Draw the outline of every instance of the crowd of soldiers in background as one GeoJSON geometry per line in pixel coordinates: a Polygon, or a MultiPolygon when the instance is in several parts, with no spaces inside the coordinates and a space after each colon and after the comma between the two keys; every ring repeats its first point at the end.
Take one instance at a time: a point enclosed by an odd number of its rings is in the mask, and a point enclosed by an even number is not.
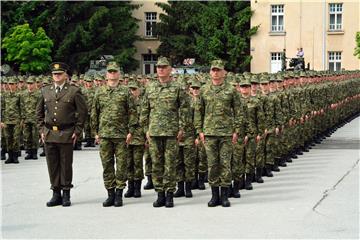
{"type": "MultiPolygon", "coordinates": [[[[327,72],[323,71],[308,71],[304,72],[288,72],[252,74],[247,72],[241,74],[227,73],[226,80],[237,90],[241,105],[241,129],[238,144],[233,147],[232,168],[233,182],[229,196],[240,197],[239,189],[251,190],[253,182],[264,183],[263,176],[272,177],[274,171],[280,171],[279,167],[286,167],[289,162],[306,152],[315,144],[319,144],[324,138],[328,137],[338,128],[359,114],[360,110],[360,71],[327,72]]],[[[18,158],[21,154],[21,149],[26,151],[25,160],[38,159],[38,150],[41,143],[37,127],[36,108],[42,86],[52,83],[51,76],[15,76],[1,77],[1,160],[6,160],[5,163],[19,163],[18,158]]],[[[193,122],[188,122],[185,130],[186,136],[180,144],[179,156],[177,160],[177,171],[178,188],[174,195],[176,197],[192,197],[191,189],[206,189],[204,184],[207,180],[207,163],[205,150],[203,144],[198,138],[193,122]]],[[[95,134],[91,126],[91,116],[92,103],[96,90],[106,84],[106,80],[102,74],[86,75],[82,74],[69,76],[70,83],[81,88],[87,101],[89,112],[83,135],[74,146],[74,150],[81,150],[83,141],[86,148],[95,147],[95,134]]],[[[146,163],[135,163],[129,159],[128,170],[129,182],[126,197],[140,197],[141,181],[145,175],[149,179],[143,189],[152,189],[151,166],[151,160],[144,134],[143,140],[134,144],[143,146],[143,158],[146,163]],[[140,184],[133,183],[140,180],[140,184]]],[[[191,75],[172,75],[173,80],[179,83],[188,94],[189,105],[193,109],[201,91],[201,86],[211,80],[208,73],[199,73],[191,75]]],[[[157,81],[156,75],[135,75],[123,74],[120,79],[122,85],[127,85],[136,102],[140,115],[142,92],[151,81],[157,81]]]]}

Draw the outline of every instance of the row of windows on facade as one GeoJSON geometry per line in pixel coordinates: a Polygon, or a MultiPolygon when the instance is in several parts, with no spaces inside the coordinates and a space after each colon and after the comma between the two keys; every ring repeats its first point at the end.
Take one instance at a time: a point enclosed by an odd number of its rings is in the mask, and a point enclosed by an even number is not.
{"type": "MultiPolygon", "coordinates": [[[[337,31],[342,30],[342,22],[343,4],[341,3],[330,3],[329,6],[329,30],[332,31],[337,31]]],[[[283,32],[284,30],[284,5],[271,5],[271,31],[274,32],[283,32]]]]}

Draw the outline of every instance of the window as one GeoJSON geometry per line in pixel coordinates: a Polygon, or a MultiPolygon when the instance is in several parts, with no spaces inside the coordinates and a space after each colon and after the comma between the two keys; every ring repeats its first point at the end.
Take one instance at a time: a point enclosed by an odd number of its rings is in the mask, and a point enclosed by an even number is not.
{"type": "Polygon", "coordinates": [[[329,59],[328,57],[329,69],[331,71],[340,71],[341,69],[341,52],[329,52],[329,59]]]}
{"type": "Polygon", "coordinates": [[[342,3],[335,3],[337,4],[332,3],[334,4],[329,4],[329,18],[330,16],[329,23],[329,30],[331,31],[342,30],[342,3]]]}
{"type": "Polygon", "coordinates": [[[154,37],[155,35],[155,29],[156,25],[157,13],[155,12],[146,12],[145,15],[145,36],[148,37],[154,37]]]}
{"type": "Polygon", "coordinates": [[[284,30],[284,5],[271,5],[271,32],[283,32],[284,30]]]}
{"type": "Polygon", "coordinates": [[[153,54],[143,54],[143,74],[152,74],[156,72],[156,68],[155,66],[157,62],[157,55],[153,54]]]}
{"type": "Polygon", "coordinates": [[[270,65],[271,63],[270,70],[271,73],[275,73],[281,71],[282,65],[281,56],[281,52],[272,52],[271,54],[271,58],[270,65]]]}

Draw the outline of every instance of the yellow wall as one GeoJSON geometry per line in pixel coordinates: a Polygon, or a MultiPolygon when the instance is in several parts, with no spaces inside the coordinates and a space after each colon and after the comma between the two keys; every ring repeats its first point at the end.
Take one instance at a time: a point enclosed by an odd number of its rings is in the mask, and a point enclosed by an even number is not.
{"type": "Polygon", "coordinates": [[[342,51],[342,68],[349,69],[360,69],[360,61],[353,54],[355,46],[355,39],[356,31],[360,31],[360,5],[359,1],[341,1],[337,0],[329,1],[321,1],[317,0],[309,1],[280,1],[274,0],[270,1],[260,0],[251,0],[251,6],[254,12],[251,22],[251,26],[261,25],[258,32],[251,40],[251,54],[253,57],[251,64],[251,71],[255,73],[270,71],[270,52],[281,52],[283,48],[286,48],[287,57],[294,57],[298,48],[303,47],[305,54],[305,62],[310,64],[310,69],[321,70],[328,68],[328,51],[342,51]],[[329,3],[338,3],[343,3],[343,31],[338,34],[332,34],[328,31],[329,19],[329,3]],[[271,36],[270,32],[271,28],[271,4],[284,4],[284,26],[285,34],[278,36],[271,36]],[[324,30],[323,11],[325,5],[325,31],[324,30]],[[325,49],[323,38],[325,32],[325,49]],[[323,60],[323,55],[325,51],[325,63],[323,60]]]}

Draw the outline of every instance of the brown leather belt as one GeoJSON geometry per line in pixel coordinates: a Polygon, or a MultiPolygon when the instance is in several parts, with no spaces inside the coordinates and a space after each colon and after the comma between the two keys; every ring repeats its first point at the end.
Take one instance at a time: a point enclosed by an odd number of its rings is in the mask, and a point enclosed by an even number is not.
{"type": "Polygon", "coordinates": [[[74,124],[70,124],[56,125],[45,124],[45,127],[49,129],[54,131],[58,131],[65,130],[71,128],[75,126],[74,124]]]}

